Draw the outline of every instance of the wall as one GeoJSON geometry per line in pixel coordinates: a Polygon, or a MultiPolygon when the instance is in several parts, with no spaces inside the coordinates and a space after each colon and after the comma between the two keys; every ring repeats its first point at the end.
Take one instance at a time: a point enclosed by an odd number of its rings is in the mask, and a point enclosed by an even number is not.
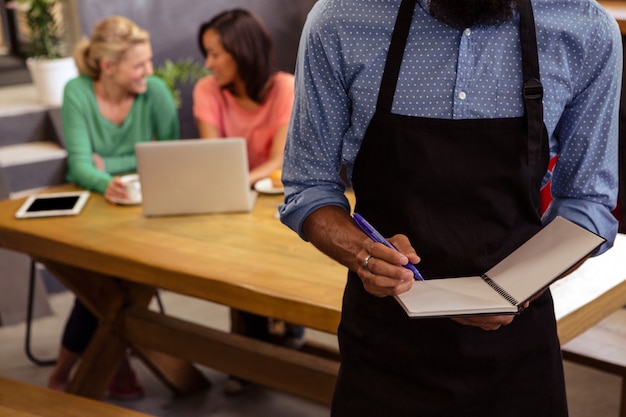
{"type": "MultiPolygon", "coordinates": [[[[201,62],[202,56],[198,48],[196,38],[199,25],[222,11],[238,7],[247,9],[257,14],[267,26],[273,39],[279,69],[293,72],[300,33],[308,12],[316,0],[137,0],[77,0],[77,5],[81,31],[85,36],[89,34],[93,25],[102,18],[115,14],[126,16],[151,33],[155,65],[159,65],[167,58],[174,60],[190,57],[201,62]]],[[[183,138],[198,137],[191,112],[191,86],[182,87],[183,104],[180,110],[181,122],[181,134],[183,138]]]]}

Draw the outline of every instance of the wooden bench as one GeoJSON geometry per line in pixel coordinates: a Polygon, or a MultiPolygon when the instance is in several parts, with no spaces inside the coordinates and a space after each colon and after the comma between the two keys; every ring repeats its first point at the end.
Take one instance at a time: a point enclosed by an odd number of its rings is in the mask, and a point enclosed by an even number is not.
{"type": "MultiPolygon", "coordinates": [[[[593,368],[622,377],[620,412],[619,417],[626,417],[626,330],[616,326],[607,325],[605,322],[601,322],[564,345],[562,348],[564,360],[576,363],[593,368]]],[[[626,311],[621,311],[617,312],[626,318],[626,311]]]]}
{"type": "Polygon", "coordinates": [[[0,377],[0,417],[148,417],[148,415],[102,402],[60,392],[0,377]]]}

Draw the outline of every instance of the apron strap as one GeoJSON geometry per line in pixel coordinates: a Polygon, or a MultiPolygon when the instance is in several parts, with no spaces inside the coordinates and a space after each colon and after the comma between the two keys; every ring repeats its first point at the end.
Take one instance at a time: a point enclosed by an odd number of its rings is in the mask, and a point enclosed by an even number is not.
{"type": "Polygon", "coordinates": [[[528,132],[528,139],[527,156],[529,165],[535,165],[541,162],[543,133],[544,126],[543,121],[543,87],[540,81],[539,66],[535,25],[531,1],[528,0],[523,2],[519,7],[520,19],[520,36],[521,42],[523,78],[524,82],[523,91],[523,96],[528,132]]]}
{"type": "Polygon", "coordinates": [[[386,114],[390,113],[402,62],[405,46],[407,41],[416,4],[416,0],[403,0],[399,9],[387,57],[377,103],[377,110],[386,114]]]}
{"type": "MultiPolygon", "coordinates": [[[[539,64],[534,17],[531,2],[527,0],[519,6],[520,22],[520,36],[522,56],[522,65],[524,85],[523,90],[524,106],[528,132],[527,156],[529,165],[535,165],[541,162],[544,124],[543,119],[543,87],[540,81],[539,64]]],[[[389,48],[376,107],[377,111],[386,114],[391,113],[392,106],[405,48],[417,0],[403,0],[400,6],[389,48]]]]}

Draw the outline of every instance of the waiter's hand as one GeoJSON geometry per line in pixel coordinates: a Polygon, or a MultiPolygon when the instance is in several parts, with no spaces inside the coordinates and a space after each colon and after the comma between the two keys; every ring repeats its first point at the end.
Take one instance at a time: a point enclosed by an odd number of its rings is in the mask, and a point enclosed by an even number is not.
{"type": "Polygon", "coordinates": [[[413,273],[403,266],[410,262],[416,265],[421,260],[405,235],[398,234],[387,240],[398,250],[396,251],[380,243],[375,242],[368,238],[363,241],[363,248],[356,258],[360,261],[360,266],[356,271],[361,279],[366,290],[373,295],[381,297],[400,294],[407,291],[412,287],[414,280],[413,273]]]}
{"type": "MultiPolygon", "coordinates": [[[[511,323],[515,317],[514,315],[496,315],[494,316],[483,316],[461,317],[451,318],[453,320],[462,325],[470,326],[479,327],[484,330],[496,330],[511,323]]],[[[523,307],[524,309],[529,306],[529,302],[526,302],[523,307]]]]}
{"type": "Polygon", "coordinates": [[[370,239],[358,227],[344,208],[337,206],[329,205],[320,208],[309,214],[303,223],[303,233],[311,243],[321,251],[358,274],[361,279],[366,290],[372,294],[379,296],[397,295],[410,289],[414,280],[412,272],[402,266],[408,262],[418,263],[420,259],[410,244],[407,237],[403,235],[397,235],[389,239],[390,243],[398,250],[396,251],[370,239]],[[365,259],[370,257],[365,268],[365,259]]]}

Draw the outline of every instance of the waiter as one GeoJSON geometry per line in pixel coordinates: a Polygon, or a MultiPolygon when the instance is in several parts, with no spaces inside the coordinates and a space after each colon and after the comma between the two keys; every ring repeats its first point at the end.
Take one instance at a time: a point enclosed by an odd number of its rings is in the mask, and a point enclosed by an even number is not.
{"type": "Polygon", "coordinates": [[[567,416],[563,368],[550,291],[533,300],[519,316],[409,319],[393,297],[413,286],[413,274],[402,265],[414,262],[426,279],[482,274],[557,216],[563,216],[606,238],[610,247],[616,234],[616,221],[609,213],[615,204],[617,185],[617,114],[621,72],[621,38],[616,23],[593,1],[511,0],[319,0],[305,24],[296,71],[296,98],[286,147],[283,180],[286,186],[285,204],[280,208],[282,221],[321,250],[349,268],[340,326],[338,330],[342,363],[332,407],[332,416],[567,416]],[[356,195],[356,210],[392,242],[397,252],[367,238],[353,223],[339,172],[345,164],[356,195]],[[539,191],[552,174],[554,200],[543,219],[539,216],[539,191]],[[553,173],[546,172],[549,158],[560,155],[553,173]]]}

